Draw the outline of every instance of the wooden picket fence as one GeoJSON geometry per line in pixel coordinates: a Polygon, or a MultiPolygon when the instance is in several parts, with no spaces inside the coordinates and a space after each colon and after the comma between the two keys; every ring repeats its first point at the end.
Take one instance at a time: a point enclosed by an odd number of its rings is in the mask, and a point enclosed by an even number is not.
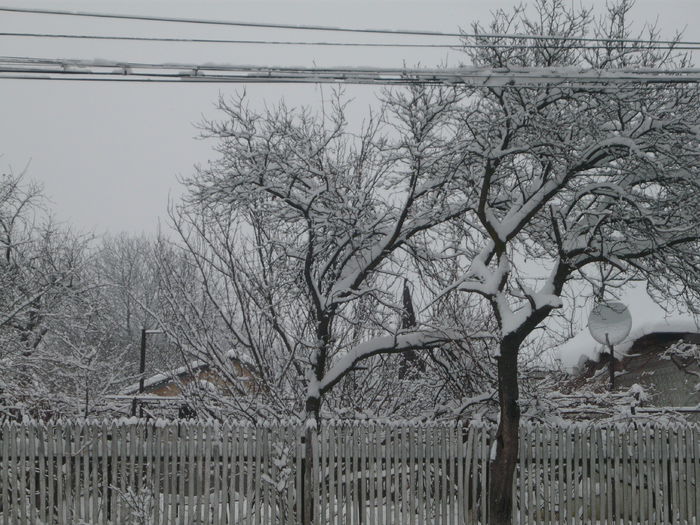
{"type": "MultiPolygon", "coordinates": [[[[258,425],[147,421],[121,422],[62,422],[50,424],[0,424],[0,525],[69,525],[232,524],[255,525],[303,523],[305,491],[312,491],[314,524],[355,525],[486,524],[488,474],[493,428],[475,424],[406,424],[326,422],[318,431],[312,447],[313,479],[303,479],[305,457],[304,430],[300,425],[258,425]]],[[[515,487],[514,515],[517,524],[694,523],[700,514],[700,426],[610,426],[589,424],[563,426],[523,425],[515,487]]]]}

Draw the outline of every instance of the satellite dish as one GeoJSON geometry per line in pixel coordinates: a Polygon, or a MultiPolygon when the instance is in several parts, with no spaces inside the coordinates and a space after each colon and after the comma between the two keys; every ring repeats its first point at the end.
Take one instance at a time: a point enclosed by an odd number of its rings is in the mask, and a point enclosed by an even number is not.
{"type": "Polygon", "coordinates": [[[601,344],[614,345],[621,343],[630,333],[632,322],[631,314],[627,308],[623,303],[611,301],[597,304],[590,313],[588,324],[589,330],[594,339],[601,344]]]}

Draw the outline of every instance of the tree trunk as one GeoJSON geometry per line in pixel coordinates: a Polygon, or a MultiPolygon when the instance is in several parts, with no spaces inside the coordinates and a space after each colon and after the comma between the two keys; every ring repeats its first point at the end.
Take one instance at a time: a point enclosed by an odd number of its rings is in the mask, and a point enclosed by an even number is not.
{"type": "Polygon", "coordinates": [[[490,466],[489,495],[489,525],[512,525],[513,480],[518,459],[519,425],[520,420],[517,359],[519,344],[506,336],[501,344],[501,354],[498,360],[498,373],[500,416],[500,420],[496,436],[496,455],[490,466]]]}
{"type": "Polygon", "coordinates": [[[304,432],[305,448],[305,453],[302,483],[302,507],[301,512],[303,525],[312,525],[314,522],[314,512],[315,502],[313,498],[313,473],[315,466],[313,461],[314,457],[313,451],[317,443],[318,435],[318,427],[320,407],[320,400],[316,397],[308,397],[306,403],[306,418],[304,432]]]}

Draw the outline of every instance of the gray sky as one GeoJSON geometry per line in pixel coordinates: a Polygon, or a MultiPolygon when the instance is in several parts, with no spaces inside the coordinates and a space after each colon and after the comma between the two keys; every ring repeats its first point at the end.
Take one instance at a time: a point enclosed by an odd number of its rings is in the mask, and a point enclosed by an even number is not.
{"type": "MultiPolygon", "coordinates": [[[[168,197],[180,194],[177,177],[190,175],[194,164],[213,157],[210,143],[193,138],[198,134],[194,126],[205,115],[214,117],[213,105],[220,94],[232,94],[243,86],[212,84],[125,84],[0,80],[0,170],[18,172],[27,167],[28,177],[43,183],[56,217],[82,231],[153,232],[164,216],[168,197]]],[[[94,0],[84,1],[0,0],[3,6],[45,8],[264,22],[382,28],[406,28],[453,32],[459,27],[468,28],[474,20],[489,21],[489,10],[515,5],[513,0],[378,0],[370,1],[310,0],[281,1],[181,0],[94,0]]],[[[221,62],[239,64],[320,66],[384,66],[458,64],[463,55],[443,49],[344,48],[216,45],[212,44],[100,42],[27,39],[0,37],[2,55],[93,59],[98,58],[142,62],[221,62]]],[[[337,36],[325,33],[272,30],[0,13],[0,31],[15,31],[213,38],[384,41],[388,38],[362,35],[337,36]]],[[[657,21],[665,37],[700,18],[700,0],[637,0],[635,21],[657,21]]],[[[246,90],[254,100],[274,103],[284,96],[289,105],[317,104],[321,97],[320,87],[309,85],[250,85],[246,90]]],[[[360,112],[374,99],[374,88],[349,86],[346,92],[358,101],[353,110],[360,112]]],[[[700,41],[700,26],[687,27],[683,39],[700,41]]],[[[437,42],[433,39],[414,37],[391,38],[395,42],[437,42]]],[[[594,0],[592,4],[601,8],[605,2],[594,0]]]]}

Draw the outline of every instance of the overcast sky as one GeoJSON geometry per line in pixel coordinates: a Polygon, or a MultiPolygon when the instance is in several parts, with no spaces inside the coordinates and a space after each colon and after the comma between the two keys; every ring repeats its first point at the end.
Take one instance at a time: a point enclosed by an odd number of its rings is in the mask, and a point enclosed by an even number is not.
{"type": "MultiPolygon", "coordinates": [[[[42,182],[56,216],[81,231],[154,232],[163,218],[169,196],[176,197],[180,193],[177,177],[190,175],[194,164],[213,157],[210,143],[196,139],[195,125],[204,115],[215,117],[213,105],[220,94],[232,94],[243,86],[214,84],[126,84],[0,80],[0,169],[17,172],[27,169],[27,177],[42,182]]],[[[326,0],[265,1],[198,0],[128,1],[102,0],[74,1],[0,0],[0,5],[244,21],[382,28],[407,28],[449,32],[468,27],[476,20],[488,21],[490,9],[511,7],[516,2],[499,0],[350,1],[326,0]]],[[[464,58],[457,52],[440,49],[340,48],[221,45],[211,44],[89,42],[0,37],[1,55],[90,59],[99,58],[138,62],[218,62],[261,65],[352,66],[456,65],[464,58]]],[[[322,33],[112,20],[4,13],[0,13],[0,31],[10,31],[213,38],[384,41],[388,38],[362,35],[340,36],[322,33]]],[[[700,0],[638,0],[634,18],[639,21],[657,21],[665,37],[689,23],[683,39],[700,41],[700,0]]],[[[284,96],[289,104],[317,104],[322,94],[316,85],[255,85],[247,86],[248,94],[255,100],[274,103],[284,96]]],[[[360,112],[374,100],[374,88],[350,86],[346,91],[358,101],[354,110],[360,112]]],[[[437,42],[436,38],[392,37],[393,42],[437,42]]],[[[605,2],[594,0],[593,5],[601,8],[605,2]]]]}

